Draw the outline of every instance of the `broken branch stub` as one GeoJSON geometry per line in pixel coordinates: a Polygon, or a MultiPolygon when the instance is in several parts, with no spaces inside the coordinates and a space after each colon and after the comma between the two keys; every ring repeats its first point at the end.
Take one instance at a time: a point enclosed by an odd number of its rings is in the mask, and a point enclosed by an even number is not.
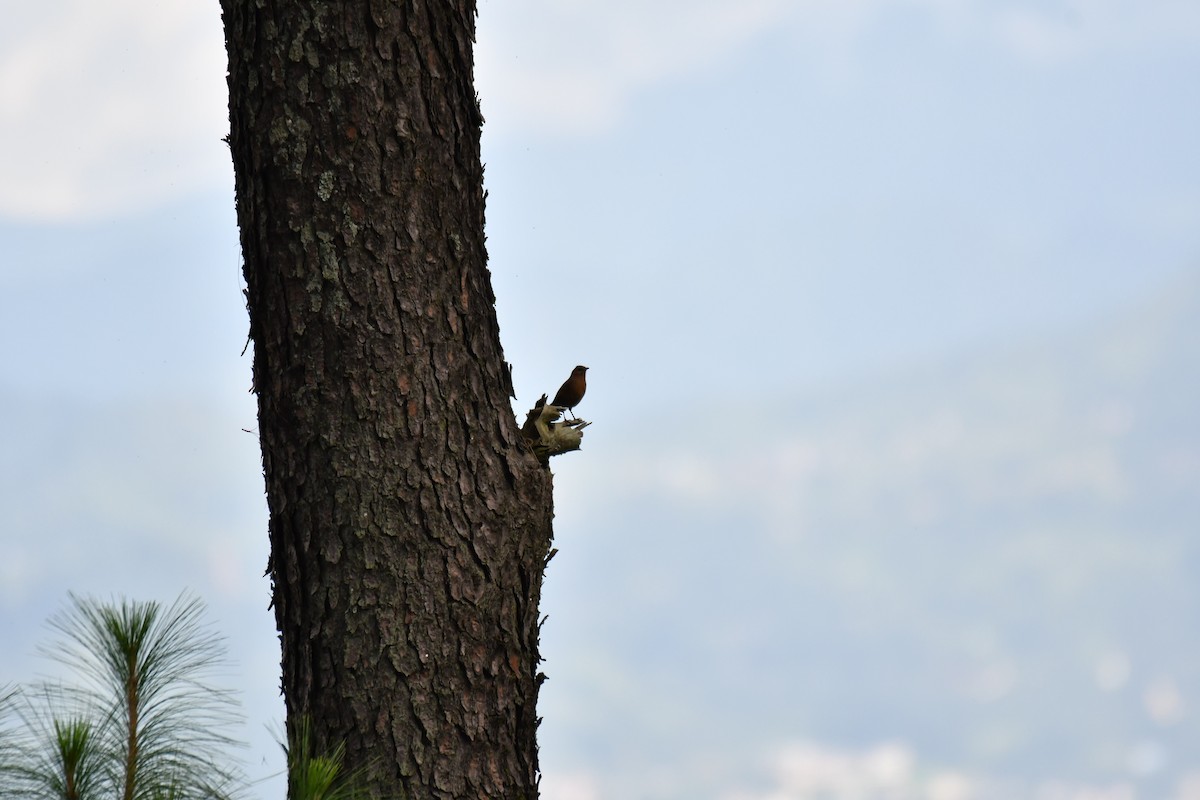
{"type": "Polygon", "coordinates": [[[533,452],[544,465],[548,464],[549,457],[580,449],[583,435],[582,430],[592,423],[583,420],[559,421],[563,412],[563,407],[546,404],[544,394],[536,406],[528,412],[526,420],[522,427],[522,434],[533,452]]]}

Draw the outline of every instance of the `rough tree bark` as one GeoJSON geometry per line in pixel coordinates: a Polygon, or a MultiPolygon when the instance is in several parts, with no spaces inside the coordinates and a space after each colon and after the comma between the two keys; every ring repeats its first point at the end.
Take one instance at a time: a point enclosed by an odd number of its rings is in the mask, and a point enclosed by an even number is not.
{"type": "Polygon", "coordinates": [[[509,402],[511,385],[501,349],[485,250],[479,111],[473,85],[474,0],[386,0],[222,0],[228,57],[232,148],[268,506],[274,605],[282,646],[282,684],[290,729],[307,716],[318,751],[344,741],[350,766],[367,766],[373,795],[410,798],[536,798],[537,792],[538,600],[551,538],[551,479],[524,447],[509,402]]]}

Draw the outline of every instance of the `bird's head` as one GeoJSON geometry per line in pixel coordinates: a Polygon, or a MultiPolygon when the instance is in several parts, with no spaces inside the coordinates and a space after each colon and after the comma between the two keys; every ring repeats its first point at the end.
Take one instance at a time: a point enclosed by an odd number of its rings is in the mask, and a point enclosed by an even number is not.
{"type": "Polygon", "coordinates": [[[573,375],[583,375],[588,369],[588,367],[580,365],[573,368],[573,375]]]}

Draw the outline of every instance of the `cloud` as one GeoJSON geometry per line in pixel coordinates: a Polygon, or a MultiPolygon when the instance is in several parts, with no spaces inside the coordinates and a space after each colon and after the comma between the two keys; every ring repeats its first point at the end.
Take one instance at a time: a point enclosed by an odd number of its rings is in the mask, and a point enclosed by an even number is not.
{"type": "MultiPolygon", "coordinates": [[[[1019,796],[1044,798],[1048,800],[1131,800],[1138,795],[1134,785],[1127,781],[1088,783],[1050,780],[1033,783],[1023,780],[940,769],[919,761],[911,746],[903,742],[883,743],[857,750],[802,740],[780,744],[770,759],[771,780],[766,791],[739,790],[723,793],[724,800],[798,800],[815,796],[845,800],[852,798],[884,796],[898,800],[963,800],[1019,796]]],[[[1131,770],[1147,772],[1157,771],[1165,759],[1164,747],[1149,740],[1137,747],[1131,755],[1131,770]]],[[[1175,798],[1195,797],[1195,776],[1191,775],[1177,782],[1175,798]]]]}
{"type": "Polygon", "coordinates": [[[598,787],[599,782],[593,774],[585,772],[547,772],[542,775],[540,787],[543,796],[563,800],[597,800],[601,797],[598,787]]]}
{"type": "Polygon", "coordinates": [[[708,67],[785,17],[789,5],[781,0],[708,0],[646,4],[629,1],[602,4],[532,0],[494,5],[486,0],[480,6],[480,29],[476,54],[476,76],[489,122],[505,132],[534,129],[567,134],[603,132],[618,122],[630,98],[642,89],[708,67]]]}
{"type": "Polygon", "coordinates": [[[226,131],[225,70],[219,14],[216,4],[195,0],[168,3],[122,0],[100,4],[74,0],[55,4],[28,4],[27,10],[6,33],[0,56],[0,127],[5,133],[0,155],[0,214],[25,219],[86,218],[144,208],[165,198],[229,180],[229,158],[221,139],[226,131]]]}
{"type": "MultiPolygon", "coordinates": [[[[880,28],[915,15],[940,37],[959,46],[986,43],[1025,61],[1050,63],[1112,49],[1150,51],[1165,43],[1195,43],[1200,37],[1200,8],[1190,2],[1135,3],[1130,0],[1062,0],[1056,3],[997,4],[974,0],[671,0],[649,4],[623,0],[601,4],[582,0],[481,0],[475,76],[491,130],[502,136],[535,133],[551,136],[601,135],[622,123],[637,96],[665,84],[718,68],[768,35],[790,35],[798,74],[852,75],[873,51],[880,28]]],[[[25,4],[7,18],[0,40],[0,215],[28,219],[92,218],[144,208],[198,188],[229,184],[231,168],[222,139],[227,129],[224,47],[218,5],[207,0],[115,0],[101,4],[78,0],[25,4]]]]}
{"type": "Polygon", "coordinates": [[[989,47],[1019,61],[1050,64],[1109,50],[1154,49],[1164,43],[1194,43],[1200,40],[1200,7],[1188,2],[1138,3],[1127,0],[1063,0],[1047,3],[999,4],[978,0],[716,0],[643,4],[628,0],[603,4],[528,0],[497,4],[482,0],[476,75],[488,122],[502,133],[535,132],[570,135],[603,133],[619,123],[638,94],[675,79],[715,67],[769,33],[784,31],[795,43],[793,54],[799,67],[823,83],[842,87],[869,60],[880,26],[892,26],[910,36],[911,27],[894,23],[921,20],[943,41],[954,45],[959,54],[989,47]]]}
{"type": "Polygon", "coordinates": [[[989,21],[998,39],[1024,59],[1040,62],[1058,62],[1109,50],[1124,51],[1153,47],[1172,42],[1195,42],[1200,36],[1200,8],[1191,2],[1158,2],[1149,4],[1126,0],[1061,0],[1037,5],[1008,5],[996,11],[989,21]]]}

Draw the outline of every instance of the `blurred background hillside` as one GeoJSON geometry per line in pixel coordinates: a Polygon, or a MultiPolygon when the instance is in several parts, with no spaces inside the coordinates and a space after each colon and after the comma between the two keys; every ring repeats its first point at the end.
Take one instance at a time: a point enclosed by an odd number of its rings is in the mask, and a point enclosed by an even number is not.
{"type": "Polygon", "coordinates": [[[1200,282],[1190,279],[1122,314],[1061,336],[1030,340],[777,403],[735,402],[673,416],[663,430],[626,430],[570,477],[597,501],[566,513],[580,539],[563,542],[549,580],[547,715],[562,707],[577,738],[542,745],[584,773],[599,766],[594,797],[1195,797],[1200,727],[1194,708],[1200,693],[1197,640],[1200,492],[1200,380],[1181,365],[1200,363],[1200,282]],[[761,788],[728,794],[729,785],[761,788]]]}

